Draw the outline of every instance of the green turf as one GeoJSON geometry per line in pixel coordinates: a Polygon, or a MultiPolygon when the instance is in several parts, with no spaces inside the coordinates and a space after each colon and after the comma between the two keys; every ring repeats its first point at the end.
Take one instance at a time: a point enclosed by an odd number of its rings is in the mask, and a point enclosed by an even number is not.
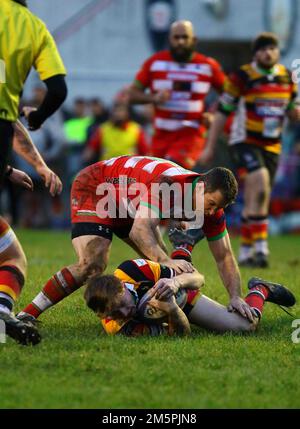
{"type": "MultiPolygon", "coordinates": [[[[41,316],[43,341],[39,346],[26,348],[18,345],[9,339],[6,344],[0,344],[1,367],[0,408],[255,408],[300,408],[300,345],[291,342],[292,319],[277,307],[267,303],[259,331],[252,336],[214,335],[195,329],[191,338],[185,339],[162,338],[156,339],[147,338],[133,339],[107,337],[102,331],[97,319],[84,305],[81,290],[41,316]]],[[[28,281],[16,310],[20,310],[38,292],[45,281],[57,270],[73,261],[74,256],[68,233],[19,231],[18,235],[25,249],[29,263],[28,281]]],[[[299,237],[271,238],[272,268],[262,272],[258,270],[256,274],[284,282],[300,297],[300,251],[299,237]]],[[[206,244],[201,242],[194,254],[194,261],[199,269],[204,272],[207,284],[205,288],[205,294],[226,304],[227,299],[206,244]]],[[[119,240],[114,240],[108,272],[123,260],[135,255],[119,240]]],[[[246,281],[253,272],[243,269],[244,292],[246,281]]],[[[293,312],[300,318],[300,309],[298,305],[293,312]]]]}

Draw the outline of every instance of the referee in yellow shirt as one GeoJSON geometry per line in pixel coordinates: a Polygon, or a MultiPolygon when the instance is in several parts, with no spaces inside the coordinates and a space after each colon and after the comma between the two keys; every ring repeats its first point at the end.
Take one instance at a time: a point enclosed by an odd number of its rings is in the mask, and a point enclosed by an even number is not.
{"type": "MultiPolygon", "coordinates": [[[[66,71],[53,38],[42,21],[28,10],[26,0],[0,0],[0,188],[5,176],[14,175],[27,175],[6,165],[11,151],[18,116],[19,100],[26,79],[32,67],[36,69],[40,78],[45,84],[47,88],[47,93],[43,102],[35,112],[27,106],[23,110],[30,130],[37,130],[44,121],[58,109],[67,96],[67,90],[65,78],[66,71]]],[[[23,250],[14,233],[4,219],[0,217],[0,333],[4,322],[7,334],[22,344],[36,344],[40,341],[40,337],[35,326],[29,322],[19,320],[12,315],[13,306],[21,291],[24,283],[26,272],[26,260],[23,250]]],[[[24,157],[31,160],[33,164],[40,163],[49,177],[54,175],[54,189],[62,185],[54,173],[49,170],[32,144],[31,154],[27,153],[24,157]]],[[[55,190],[50,193],[55,194],[55,190]]]]}

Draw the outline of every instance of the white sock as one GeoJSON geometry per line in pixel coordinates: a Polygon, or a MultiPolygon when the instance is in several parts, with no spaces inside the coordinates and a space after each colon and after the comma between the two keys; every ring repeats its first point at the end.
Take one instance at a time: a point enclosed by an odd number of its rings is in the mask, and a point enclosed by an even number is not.
{"type": "Polygon", "coordinates": [[[238,258],[239,262],[245,261],[253,256],[253,247],[251,246],[245,245],[241,245],[239,251],[239,256],[238,258]]]}
{"type": "Polygon", "coordinates": [[[10,314],[11,312],[9,308],[1,304],[0,305],[0,313],[10,314]]]}
{"type": "Polygon", "coordinates": [[[255,242],[255,249],[256,253],[263,253],[265,255],[269,255],[268,243],[267,240],[259,240],[255,242]]]}

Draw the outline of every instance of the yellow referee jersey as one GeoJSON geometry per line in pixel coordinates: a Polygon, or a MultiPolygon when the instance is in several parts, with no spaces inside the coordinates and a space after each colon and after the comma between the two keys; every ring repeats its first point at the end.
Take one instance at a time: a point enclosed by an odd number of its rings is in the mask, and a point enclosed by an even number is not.
{"type": "Polygon", "coordinates": [[[39,74],[41,80],[45,80],[53,76],[60,74],[66,75],[65,68],[56,46],[55,41],[47,29],[45,24],[25,7],[11,0],[0,0],[0,60],[1,64],[0,89],[0,119],[11,121],[15,121],[18,116],[18,111],[19,99],[23,86],[32,66],[36,69],[39,74]]]}

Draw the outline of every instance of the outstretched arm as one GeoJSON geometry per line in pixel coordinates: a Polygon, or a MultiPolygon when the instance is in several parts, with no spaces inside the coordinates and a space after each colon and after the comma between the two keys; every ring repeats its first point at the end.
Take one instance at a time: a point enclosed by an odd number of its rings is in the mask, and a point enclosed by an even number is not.
{"type": "Polygon", "coordinates": [[[19,155],[27,162],[36,169],[47,166],[38,150],[35,146],[27,130],[21,121],[17,120],[13,125],[14,129],[14,133],[13,148],[18,155],[19,155]]]}
{"type": "Polygon", "coordinates": [[[129,237],[139,249],[142,254],[152,261],[161,263],[173,269],[178,273],[185,272],[193,272],[193,267],[189,262],[182,260],[172,260],[162,248],[156,237],[156,228],[160,220],[159,218],[151,218],[146,214],[147,208],[142,206],[140,208],[132,226],[129,237]],[[144,212],[145,216],[142,216],[144,212]]]}
{"type": "Polygon", "coordinates": [[[169,259],[168,255],[162,248],[159,243],[157,239],[156,233],[156,229],[159,223],[160,219],[156,218],[143,217],[142,212],[146,212],[142,206],[138,212],[140,215],[140,217],[136,217],[132,226],[129,237],[135,244],[143,254],[147,256],[147,258],[155,262],[166,263],[169,259]]]}
{"type": "Polygon", "coordinates": [[[204,284],[204,276],[195,269],[193,273],[184,273],[170,279],[168,278],[162,278],[155,284],[156,292],[155,297],[160,300],[168,299],[179,291],[179,289],[187,289],[197,290],[201,288],[204,284]]]}
{"type": "Polygon", "coordinates": [[[228,307],[229,311],[237,310],[242,316],[247,318],[251,321],[253,321],[252,311],[248,304],[241,298],[241,278],[239,269],[231,247],[229,235],[227,234],[219,240],[209,242],[210,249],[216,261],[220,276],[225,287],[226,288],[230,298],[230,303],[228,307]]]}

